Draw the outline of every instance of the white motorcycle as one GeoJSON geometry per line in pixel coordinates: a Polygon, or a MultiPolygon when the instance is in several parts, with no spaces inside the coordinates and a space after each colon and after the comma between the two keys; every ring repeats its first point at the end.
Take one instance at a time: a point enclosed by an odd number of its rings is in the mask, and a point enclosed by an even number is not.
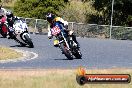
{"type": "MultiPolygon", "coordinates": [[[[18,42],[18,44],[19,42],[21,46],[24,46],[29,45],[29,48],[34,48],[34,46],[29,34],[27,30],[28,28],[26,23],[21,20],[17,20],[17,22],[16,20],[13,26],[14,33],[13,33],[15,36],[14,40],[18,42]]],[[[10,30],[11,30],[11,29],[10,28],[10,30]]]]}

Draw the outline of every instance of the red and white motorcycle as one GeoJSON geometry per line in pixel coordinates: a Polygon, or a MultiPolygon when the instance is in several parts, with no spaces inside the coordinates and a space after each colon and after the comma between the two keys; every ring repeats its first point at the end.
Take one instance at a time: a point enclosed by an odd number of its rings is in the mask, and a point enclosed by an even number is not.
{"type": "Polygon", "coordinates": [[[6,21],[6,17],[0,16],[0,33],[5,39],[7,36],[8,29],[7,26],[6,21]]]}

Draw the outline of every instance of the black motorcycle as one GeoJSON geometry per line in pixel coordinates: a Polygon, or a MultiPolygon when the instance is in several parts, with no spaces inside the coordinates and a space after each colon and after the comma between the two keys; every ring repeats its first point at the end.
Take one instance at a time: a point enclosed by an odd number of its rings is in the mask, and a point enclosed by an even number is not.
{"type": "Polygon", "coordinates": [[[53,34],[56,38],[55,42],[54,40],[54,45],[57,47],[59,47],[64,55],[70,60],[71,60],[75,57],[74,56],[78,59],[81,59],[82,57],[82,55],[80,49],[78,48],[76,43],[75,43],[70,35],[67,35],[69,34],[65,32],[64,29],[63,25],[62,25],[58,22],[57,21],[54,25],[55,26],[51,29],[52,33],[52,36],[53,34]]]}

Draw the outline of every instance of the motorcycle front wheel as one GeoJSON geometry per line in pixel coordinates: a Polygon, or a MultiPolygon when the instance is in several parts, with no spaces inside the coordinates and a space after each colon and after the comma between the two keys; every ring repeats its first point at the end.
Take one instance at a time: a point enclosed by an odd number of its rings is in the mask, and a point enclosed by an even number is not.
{"type": "Polygon", "coordinates": [[[33,42],[31,40],[27,34],[25,35],[24,36],[25,40],[26,38],[26,42],[29,46],[29,48],[34,48],[33,42]]]}
{"type": "Polygon", "coordinates": [[[61,43],[60,46],[62,50],[62,51],[66,57],[70,60],[73,60],[73,56],[70,50],[67,49],[69,48],[65,47],[67,46],[63,44],[65,43],[61,43]]]}

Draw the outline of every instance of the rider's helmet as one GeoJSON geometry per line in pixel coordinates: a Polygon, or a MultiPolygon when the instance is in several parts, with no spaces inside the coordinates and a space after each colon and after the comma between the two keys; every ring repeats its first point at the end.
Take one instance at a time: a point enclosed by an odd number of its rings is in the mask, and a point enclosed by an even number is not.
{"type": "Polygon", "coordinates": [[[10,18],[13,17],[13,13],[11,11],[7,11],[6,16],[8,17],[6,18],[10,18]]]}
{"type": "Polygon", "coordinates": [[[53,23],[51,22],[55,19],[55,15],[51,13],[48,13],[46,16],[47,21],[50,23],[53,23]]]}

